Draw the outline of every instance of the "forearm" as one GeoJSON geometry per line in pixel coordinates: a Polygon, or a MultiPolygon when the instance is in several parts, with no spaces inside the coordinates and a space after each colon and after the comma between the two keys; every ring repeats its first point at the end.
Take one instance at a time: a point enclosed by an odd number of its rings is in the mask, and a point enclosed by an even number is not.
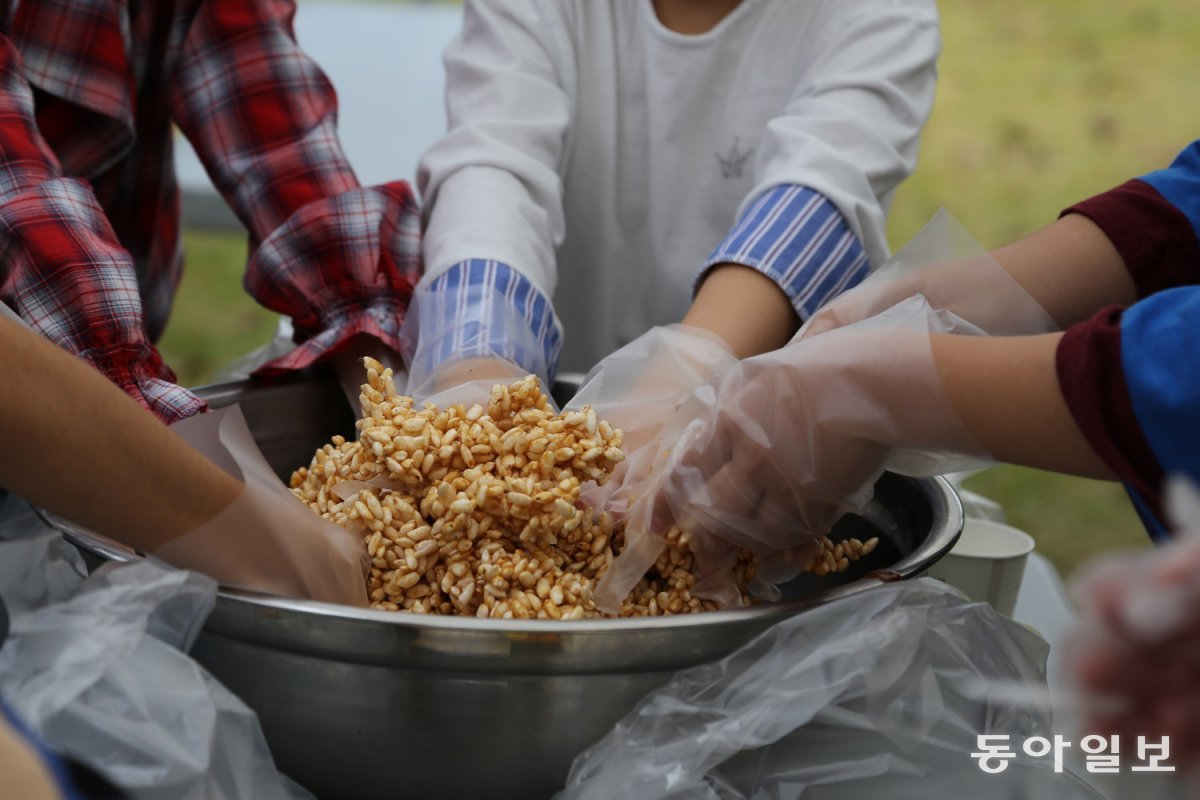
{"type": "Polygon", "coordinates": [[[0,361],[7,375],[0,383],[0,439],[25,457],[0,459],[0,484],[36,504],[138,549],[149,550],[162,541],[180,535],[213,517],[238,495],[242,485],[209,462],[84,363],[36,335],[0,317],[0,361]]]}
{"type": "Polygon", "coordinates": [[[1056,353],[1062,333],[1023,337],[981,337],[935,334],[931,338],[932,352],[943,389],[968,431],[991,456],[1003,462],[1106,480],[1115,478],[1080,432],[1063,397],[1056,368],[1056,353]]]}
{"type": "Polygon", "coordinates": [[[868,273],[868,262],[863,246],[836,205],[819,192],[800,184],[780,184],[756,196],[712,253],[698,279],[693,305],[682,322],[706,329],[725,340],[740,359],[779,348],[791,338],[801,322],[846,289],[860,282],[868,273]]]}
{"type": "Polygon", "coordinates": [[[737,264],[718,264],[709,272],[682,322],[714,333],[727,343],[739,359],[781,348],[799,328],[799,319],[788,297],[777,283],[756,270],[737,264]]]}
{"type": "Polygon", "coordinates": [[[1133,280],[1120,254],[1101,229],[1087,217],[1077,214],[1068,214],[1054,223],[1025,238],[992,251],[992,255],[1019,284],[1046,310],[1063,329],[1090,317],[1101,308],[1111,305],[1128,306],[1137,299],[1133,280]]]}

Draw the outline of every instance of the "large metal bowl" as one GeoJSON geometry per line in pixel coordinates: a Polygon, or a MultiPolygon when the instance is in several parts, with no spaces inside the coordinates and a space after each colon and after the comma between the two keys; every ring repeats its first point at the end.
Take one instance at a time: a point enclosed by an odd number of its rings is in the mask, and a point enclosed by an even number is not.
{"type": "MultiPolygon", "coordinates": [[[[781,618],[891,581],[917,576],[952,547],[962,528],[962,508],[951,486],[941,479],[913,479],[887,474],[877,483],[875,500],[863,516],[847,516],[835,527],[833,538],[880,536],[878,549],[842,576],[823,578],[804,576],[786,587],[784,601],[746,609],[676,617],[565,622],[433,617],[366,610],[223,591],[194,649],[195,657],[257,712],[280,769],[323,798],[460,797],[545,798],[561,788],[573,757],[606,733],[644,694],[666,682],[674,671],[722,657],[781,618]]],[[[265,457],[283,475],[309,461],[314,450],[335,433],[353,433],[353,419],[334,384],[293,381],[261,390],[232,383],[200,390],[214,407],[239,402],[265,457]]],[[[93,554],[126,559],[129,554],[92,540],[82,545],[93,554]]]]}

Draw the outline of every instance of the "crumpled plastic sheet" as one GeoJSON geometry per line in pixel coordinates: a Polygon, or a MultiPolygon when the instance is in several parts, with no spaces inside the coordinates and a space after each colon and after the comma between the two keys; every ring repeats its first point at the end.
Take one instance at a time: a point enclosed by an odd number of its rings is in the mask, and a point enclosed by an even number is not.
{"type": "Polygon", "coordinates": [[[925,579],[884,586],[810,610],[781,622],[722,661],[680,672],[670,682],[647,697],[605,737],[575,760],[559,800],[759,800],[800,797],[804,800],[927,799],[972,800],[1079,800],[1103,797],[1074,773],[1054,773],[1053,758],[1034,759],[1023,754],[1020,744],[1029,736],[1054,737],[1050,711],[1030,712],[978,699],[979,679],[1026,682],[1044,687],[1044,665],[1049,646],[1033,631],[1000,615],[985,604],[968,604],[942,583],[925,579]],[[969,754],[978,751],[976,735],[1007,734],[1016,757],[1002,774],[987,774],[969,754]]]}
{"type": "Polygon", "coordinates": [[[209,578],[151,561],[104,565],[88,577],[79,553],[56,532],[46,527],[24,501],[0,493],[0,592],[12,620],[9,635],[0,646],[0,697],[53,749],[90,766],[135,798],[150,800],[277,800],[312,797],[276,770],[255,714],[186,654],[216,600],[216,584],[209,578]]]}

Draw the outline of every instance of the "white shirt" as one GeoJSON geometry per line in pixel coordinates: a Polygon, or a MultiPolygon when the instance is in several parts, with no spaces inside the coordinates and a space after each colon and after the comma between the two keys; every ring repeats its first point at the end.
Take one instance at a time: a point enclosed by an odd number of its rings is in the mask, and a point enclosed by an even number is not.
{"type": "Polygon", "coordinates": [[[427,207],[424,286],[456,264],[473,259],[491,259],[514,268],[553,300],[565,332],[562,364],[567,369],[582,370],[654,325],[677,322],[690,304],[692,285],[712,252],[759,195],[784,183],[809,187],[834,203],[874,267],[886,259],[885,209],[895,188],[915,167],[919,131],[931,112],[940,39],[933,0],[745,0],[710,32],[693,36],[674,33],[659,23],[650,0],[466,0],[463,31],[446,50],[448,132],[420,161],[417,180],[427,207]]]}

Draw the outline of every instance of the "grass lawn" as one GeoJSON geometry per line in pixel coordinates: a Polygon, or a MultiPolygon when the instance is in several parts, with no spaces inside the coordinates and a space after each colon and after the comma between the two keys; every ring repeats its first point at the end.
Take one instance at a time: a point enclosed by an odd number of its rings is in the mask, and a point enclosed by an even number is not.
{"type": "MultiPolygon", "coordinates": [[[[1200,134],[1200,83],[1194,78],[1194,50],[1200,38],[1200,5],[1193,0],[1161,0],[1149,5],[1113,0],[1012,0],[1002,3],[979,0],[941,0],[944,49],[936,109],[925,134],[917,173],[899,190],[891,212],[890,237],[894,246],[903,245],[940,206],[949,209],[984,245],[992,248],[1050,222],[1064,206],[1146,171],[1165,165],[1182,146],[1200,134]]],[[[256,306],[240,288],[245,241],[226,234],[189,232],[185,238],[189,261],[172,321],[162,344],[164,355],[186,384],[207,381],[218,367],[269,338],[274,317],[256,306]]],[[[1002,466],[968,480],[966,487],[1003,504],[1010,522],[1031,532],[1046,555],[1066,574],[1097,551],[1146,545],[1145,535],[1119,486],[1002,466]]]]}
{"type": "Polygon", "coordinates": [[[160,345],[164,358],[176,371],[183,385],[196,385],[210,381],[216,371],[239,355],[270,339],[278,316],[256,304],[241,287],[247,249],[246,237],[207,231],[185,231],[184,244],[187,261],[171,318],[160,345]]]}

